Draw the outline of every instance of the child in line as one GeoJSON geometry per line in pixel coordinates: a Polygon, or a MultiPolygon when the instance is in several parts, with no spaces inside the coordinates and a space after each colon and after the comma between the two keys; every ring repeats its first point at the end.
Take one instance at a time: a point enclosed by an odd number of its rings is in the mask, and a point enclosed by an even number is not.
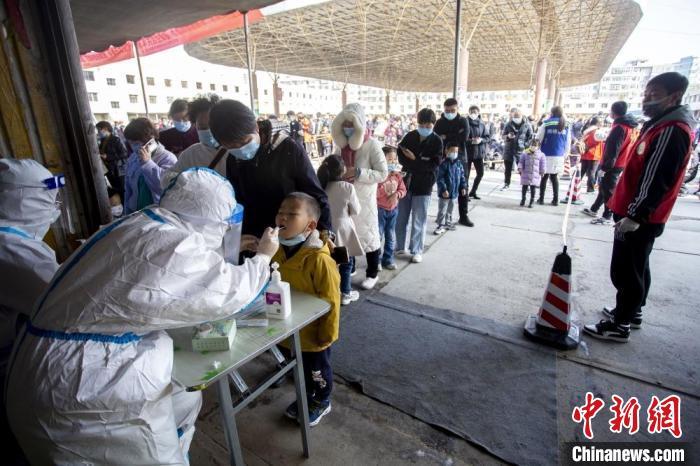
{"type": "Polygon", "coordinates": [[[336,233],[335,246],[346,247],[350,262],[339,265],[340,277],[341,305],[347,305],[359,298],[359,292],[351,289],[351,276],[356,256],[364,256],[364,251],[355,227],[353,217],[359,214],[361,210],[360,203],[352,183],[344,181],[345,167],[343,160],[339,155],[331,155],[324,159],[317,172],[320,183],[326,192],[331,213],[332,224],[336,233]]]}
{"type": "Polygon", "coordinates": [[[522,153],[518,164],[522,189],[522,195],[520,205],[524,207],[528,188],[530,192],[530,199],[528,207],[532,209],[534,198],[537,188],[540,184],[541,179],[546,169],[546,159],[544,154],[539,148],[535,139],[531,146],[522,153]]]}
{"type": "Polygon", "coordinates": [[[382,147],[386,159],[389,174],[384,182],[378,184],[377,189],[377,198],[379,230],[384,242],[383,254],[381,260],[382,267],[388,270],[396,270],[396,265],[394,259],[394,249],[396,241],[395,227],[398,214],[398,208],[399,200],[405,197],[407,191],[400,171],[401,167],[398,163],[398,159],[396,148],[389,146],[382,147]]]}
{"type": "MultiPolygon", "coordinates": [[[[316,228],[321,212],[318,202],[306,193],[294,192],[286,196],[279,209],[275,221],[280,230],[279,237],[280,247],[272,260],[280,265],[279,270],[282,280],[288,282],[292,289],[311,294],[330,303],[330,311],[322,317],[303,328],[300,332],[303,367],[309,410],[309,418],[311,427],[317,425],[323,416],[331,411],[331,395],[333,384],[333,374],[330,360],[332,343],[338,339],[340,314],[340,279],[337,268],[327,245],[323,243],[316,228]]],[[[293,419],[298,419],[298,407],[295,400],[287,409],[285,415],[293,419]]],[[[292,346],[289,339],[281,344],[288,349],[292,346]]]]}
{"type": "Polygon", "coordinates": [[[439,200],[437,220],[438,225],[434,233],[436,235],[441,235],[447,230],[455,230],[456,228],[452,220],[454,201],[459,195],[466,196],[466,189],[467,187],[463,165],[458,159],[459,145],[452,142],[447,144],[446,154],[446,158],[441,164],[438,169],[437,184],[437,189],[439,200]]]}

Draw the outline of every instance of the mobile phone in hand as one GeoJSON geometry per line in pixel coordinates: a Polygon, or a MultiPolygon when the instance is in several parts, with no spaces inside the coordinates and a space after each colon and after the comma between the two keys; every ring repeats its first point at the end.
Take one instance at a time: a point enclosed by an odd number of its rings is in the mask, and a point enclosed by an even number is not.
{"type": "Polygon", "coordinates": [[[151,138],[149,141],[144,144],[144,146],[146,149],[149,155],[150,155],[154,152],[158,145],[154,138],[151,138]]]}

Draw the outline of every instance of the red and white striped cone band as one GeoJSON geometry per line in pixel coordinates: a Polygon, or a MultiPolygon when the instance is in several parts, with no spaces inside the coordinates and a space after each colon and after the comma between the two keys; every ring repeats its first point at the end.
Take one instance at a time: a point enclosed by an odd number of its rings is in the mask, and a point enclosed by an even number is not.
{"type": "Polygon", "coordinates": [[[580,191],[582,179],[578,173],[577,171],[577,174],[574,180],[573,187],[573,197],[571,191],[571,185],[567,191],[567,198],[572,197],[572,201],[576,201],[580,199],[581,197],[581,193],[580,191]]]}
{"type": "Polygon", "coordinates": [[[542,326],[558,330],[562,332],[568,332],[571,324],[570,311],[570,275],[564,275],[552,272],[550,278],[537,319],[537,323],[542,326]]]}

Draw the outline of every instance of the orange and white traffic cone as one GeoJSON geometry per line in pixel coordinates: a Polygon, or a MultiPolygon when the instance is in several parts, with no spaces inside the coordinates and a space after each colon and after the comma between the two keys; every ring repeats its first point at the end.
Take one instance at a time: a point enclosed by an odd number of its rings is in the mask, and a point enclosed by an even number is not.
{"type": "Polygon", "coordinates": [[[566,350],[575,349],[580,341],[580,335],[579,328],[571,322],[570,282],[571,276],[571,259],[568,255],[565,246],[563,252],[557,255],[551,272],[550,279],[544,294],[543,301],[537,316],[531,315],[527,318],[524,329],[525,336],[535,341],[566,350]]]}
{"type": "Polygon", "coordinates": [[[567,203],[570,196],[571,196],[571,204],[575,205],[579,205],[583,204],[583,200],[581,198],[581,185],[582,179],[580,175],[580,170],[577,168],[575,168],[574,173],[574,181],[569,187],[567,191],[567,197],[562,201],[565,205],[567,203]]]}
{"type": "Polygon", "coordinates": [[[561,178],[562,179],[567,180],[571,178],[571,174],[570,173],[571,169],[571,165],[570,156],[568,155],[565,157],[563,171],[561,178]]]}

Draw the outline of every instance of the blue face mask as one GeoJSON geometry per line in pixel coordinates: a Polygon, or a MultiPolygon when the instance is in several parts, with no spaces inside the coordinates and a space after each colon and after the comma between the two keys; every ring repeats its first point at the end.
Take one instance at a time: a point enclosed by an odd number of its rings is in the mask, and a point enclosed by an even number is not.
{"type": "Polygon", "coordinates": [[[306,241],[307,237],[304,233],[301,233],[291,238],[285,239],[280,237],[279,240],[280,244],[284,246],[291,247],[296,246],[306,241]]]}
{"type": "Polygon", "coordinates": [[[458,156],[458,152],[451,152],[447,154],[447,156],[449,159],[450,160],[456,160],[458,156]]]}
{"type": "Polygon", "coordinates": [[[424,138],[430,135],[433,131],[431,128],[419,127],[418,126],[417,130],[420,136],[424,138]]]}
{"type": "Polygon", "coordinates": [[[400,165],[396,164],[389,164],[387,165],[388,171],[393,172],[400,171],[400,165]]]}
{"type": "Polygon", "coordinates": [[[354,133],[355,129],[354,127],[343,127],[343,131],[345,135],[347,138],[351,137],[354,133]]]}
{"type": "Polygon", "coordinates": [[[209,147],[215,148],[219,147],[219,144],[213,136],[210,130],[198,130],[197,133],[198,133],[199,141],[203,144],[209,147]]]}
{"type": "Polygon", "coordinates": [[[242,147],[233,149],[229,149],[228,153],[236,158],[240,160],[250,160],[254,158],[260,146],[259,142],[255,138],[248,143],[242,147]]]}
{"type": "Polygon", "coordinates": [[[457,113],[449,113],[445,112],[444,115],[447,120],[452,120],[457,117],[457,113]]]}
{"type": "Polygon", "coordinates": [[[174,125],[175,129],[179,131],[180,132],[186,132],[190,129],[191,125],[191,123],[192,122],[184,120],[186,121],[174,121],[173,125],[174,125]]]}

